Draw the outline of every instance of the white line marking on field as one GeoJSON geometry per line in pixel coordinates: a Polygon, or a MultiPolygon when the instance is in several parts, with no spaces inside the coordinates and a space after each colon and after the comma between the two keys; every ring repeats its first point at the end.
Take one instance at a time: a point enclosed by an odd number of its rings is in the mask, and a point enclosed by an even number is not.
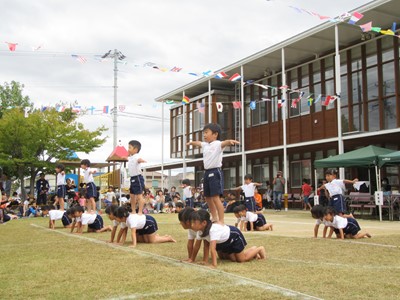
{"type": "Polygon", "coordinates": [[[299,263],[316,265],[317,264],[322,265],[326,265],[338,267],[343,267],[347,268],[351,267],[369,269],[374,269],[372,270],[381,269],[387,270],[394,269],[400,269],[400,266],[380,266],[362,265],[342,264],[338,263],[322,262],[313,261],[299,260],[291,259],[273,258],[269,257],[270,260],[281,261],[293,263],[299,263]]]}
{"type": "Polygon", "coordinates": [[[282,287],[257,280],[238,275],[215,269],[212,269],[204,266],[186,263],[182,263],[182,262],[176,259],[145,251],[140,250],[116,245],[95,239],[90,238],[65,232],[58,231],[49,229],[35,224],[31,224],[31,226],[44,230],[64,235],[66,236],[80,239],[110,247],[114,249],[137,254],[142,256],[154,258],[160,261],[169,263],[178,266],[191,268],[208,273],[212,273],[217,275],[221,275],[229,279],[235,280],[237,282],[241,284],[245,283],[256,287],[262,289],[278,293],[284,296],[289,297],[295,297],[299,299],[316,299],[321,300],[321,298],[316,297],[282,287]]]}
{"type": "Polygon", "coordinates": [[[351,243],[354,244],[358,244],[374,246],[380,247],[393,248],[400,248],[400,246],[384,244],[373,243],[365,242],[350,240],[342,240],[341,242],[351,243]]]}
{"type": "Polygon", "coordinates": [[[188,293],[201,292],[206,290],[215,289],[224,289],[227,287],[231,287],[240,285],[244,285],[242,284],[225,284],[223,285],[209,285],[196,288],[175,290],[163,292],[141,293],[134,294],[109,298],[107,299],[110,300],[114,300],[137,299],[160,296],[167,296],[171,295],[188,293]]]}

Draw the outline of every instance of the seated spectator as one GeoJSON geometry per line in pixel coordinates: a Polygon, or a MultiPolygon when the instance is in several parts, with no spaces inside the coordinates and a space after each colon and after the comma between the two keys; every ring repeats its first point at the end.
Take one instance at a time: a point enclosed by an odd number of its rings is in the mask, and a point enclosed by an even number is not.
{"type": "Polygon", "coordinates": [[[240,205],[240,201],[236,198],[235,194],[231,192],[230,191],[227,195],[227,207],[225,208],[225,212],[228,213],[232,213],[234,208],[239,205],[240,205]]]}
{"type": "Polygon", "coordinates": [[[129,199],[126,197],[130,195],[122,194],[120,200],[120,204],[123,205],[124,205],[129,202],[129,199]]]}

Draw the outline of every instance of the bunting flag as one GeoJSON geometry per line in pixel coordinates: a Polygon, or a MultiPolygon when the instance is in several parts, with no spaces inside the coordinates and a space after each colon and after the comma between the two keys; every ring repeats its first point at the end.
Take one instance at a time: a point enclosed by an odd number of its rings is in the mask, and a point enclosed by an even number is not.
{"type": "Polygon", "coordinates": [[[230,77],[229,80],[233,82],[240,80],[242,78],[240,74],[238,73],[236,73],[230,77]]]}
{"type": "Polygon", "coordinates": [[[190,102],[190,98],[186,96],[185,95],[182,99],[182,104],[188,104],[190,102]]]}
{"type": "Polygon", "coordinates": [[[391,32],[396,32],[396,28],[397,26],[396,22],[393,22],[391,30],[393,31],[391,32]]]}
{"type": "Polygon", "coordinates": [[[291,102],[291,108],[297,108],[297,99],[293,99],[291,102]]]}
{"type": "Polygon", "coordinates": [[[64,112],[65,110],[65,106],[57,106],[56,108],[57,112],[64,112]]]}
{"type": "Polygon", "coordinates": [[[108,114],[109,112],[109,106],[103,106],[103,113],[104,113],[108,114]]]}
{"type": "Polygon", "coordinates": [[[81,112],[81,106],[74,106],[73,105],[72,110],[73,113],[77,113],[81,112]]]}
{"type": "Polygon", "coordinates": [[[42,112],[46,111],[48,107],[46,106],[42,106],[40,110],[42,112]]]}
{"type": "Polygon", "coordinates": [[[386,35],[394,35],[394,32],[390,29],[386,30],[381,30],[380,33],[386,35]]]}
{"type": "Polygon", "coordinates": [[[250,101],[250,105],[249,105],[251,110],[255,110],[256,108],[256,101],[252,100],[254,101],[250,101]]]}
{"type": "Polygon", "coordinates": [[[371,27],[371,31],[373,31],[379,33],[381,32],[381,28],[379,27],[371,27]]]}
{"type": "Polygon", "coordinates": [[[9,45],[8,46],[8,47],[11,52],[15,51],[16,49],[16,45],[17,47],[18,43],[14,43],[4,42],[9,45]]]}
{"type": "Polygon", "coordinates": [[[309,107],[313,105],[312,104],[314,100],[312,96],[314,94],[310,94],[307,98],[307,103],[309,107]]]}
{"type": "Polygon", "coordinates": [[[323,107],[324,106],[328,106],[329,105],[331,100],[332,100],[332,96],[328,95],[327,95],[324,100],[324,102],[322,102],[323,107]]]}
{"type": "Polygon", "coordinates": [[[280,90],[284,89],[288,89],[289,87],[287,85],[283,85],[279,87],[280,90]]]}
{"type": "Polygon", "coordinates": [[[257,86],[258,86],[264,89],[265,89],[274,88],[268,85],[264,85],[256,83],[253,84],[257,86]]]}
{"type": "Polygon", "coordinates": [[[173,104],[176,102],[173,100],[166,100],[165,103],[169,105],[173,104]]]}
{"type": "Polygon", "coordinates": [[[202,72],[202,75],[205,77],[211,76],[213,72],[211,70],[207,70],[209,71],[202,72]]]}
{"type": "Polygon", "coordinates": [[[88,60],[84,57],[79,55],[72,54],[71,57],[75,59],[81,63],[81,64],[85,64],[87,61],[88,60]]]}
{"type": "Polygon", "coordinates": [[[314,103],[318,103],[322,98],[322,95],[320,93],[314,103]]]}
{"type": "Polygon", "coordinates": [[[202,103],[197,103],[197,108],[200,113],[203,114],[205,113],[205,105],[202,103]]]}
{"type": "Polygon", "coordinates": [[[124,105],[119,105],[119,110],[120,112],[124,112],[126,108],[126,106],[124,105]]]}
{"type": "Polygon", "coordinates": [[[352,25],[353,25],[357,22],[364,17],[364,15],[360,13],[356,12],[354,12],[351,16],[350,20],[347,22],[352,25]]]}
{"type": "Polygon", "coordinates": [[[216,73],[215,78],[222,79],[226,77],[228,77],[228,76],[225,72],[221,72],[217,74],[216,73]]]}
{"type": "Polygon", "coordinates": [[[174,72],[179,72],[183,69],[178,67],[174,67],[169,71],[174,72]]]}
{"type": "Polygon", "coordinates": [[[360,26],[361,30],[364,32],[368,32],[372,30],[372,21],[365,24],[361,25],[360,26]]]}
{"type": "Polygon", "coordinates": [[[241,102],[239,101],[235,101],[231,103],[233,104],[233,107],[235,109],[241,109],[241,102]]]}
{"type": "Polygon", "coordinates": [[[38,45],[40,46],[32,46],[32,51],[35,51],[33,52],[40,50],[41,49],[43,45],[38,45]]]}
{"type": "Polygon", "coordinates": [[[269,98],[261,98],[261,101],[273,101],[269,98]]]}
{"type": "Polygon", "coordinates": [[[216,107],[218,112],[222,112],[223,110],[223,104],[220,102],[216,102],[216,107]]]}
{"type": "Polygon", "coordinates": [[[91,112],[91,115],[93,115],[93,113],[96,108],[93,106],[90,107],[86,109],[91,112]]]}
{"type": "Polygon", "coordinates": [[[285,100],[286,99],[279,99],[278,102],[278,108],[282,108],[284,106],[285,100]]]}

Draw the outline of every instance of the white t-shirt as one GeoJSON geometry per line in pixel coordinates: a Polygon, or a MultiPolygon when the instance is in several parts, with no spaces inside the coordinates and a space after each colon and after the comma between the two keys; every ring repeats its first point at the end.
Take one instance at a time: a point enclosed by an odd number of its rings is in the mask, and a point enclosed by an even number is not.
{"type": "Polygon", "coordinates": [[[332,223],[324,220],[317,219],[316,221],[316,225],[319,225],[324,224],[326,226],[332,226],[328,224],[332,223]]]}
{"type": "Polygon", "coordinates": [[[143,229],[146,223],[146,217],[144,214],[140,215],[136,214],[130,214],[126,220],[126,224],[128,228],[130,228],[143,229]]]}
{"type": "Polygon", "coordinates": [[[133,155],[128,157],[128,168],[129,176],[137,176],[142,174],[141,163],[137,163],[140,158],[139,154],[137,153],[133,155]]]}
{"type": "Polygon", "coordinates": [[[191,229],[188,229],[188,240],[194,240],[196,238],[197,234],[197,232],[191,229]]]}
{"type": "Polygon", "coordinates": [[[255,187],[256,187],[254,183],[252,181],[251,183],[242,185],[241,188],[243,191],[245,195],[245,197],[254,197],[255,187]]]}
{"type": "Polygon", "coordinates": [[[325,186],[329,193],[329,194],[331,197],[335,195],[343,195],[343,194],[345,190],[345,186],[343,182],[343,180],[339,180],[335,179],[336,180],[332,180],[330,183],[326,183],[325,186]]]}
{"type": "Polygon", "coordinates": [[[119,224],[122,230],[123,229],[127,227],[126,223],[124,222],[119,222],[115,220],[113,220],[113,227],[117,227],[119,224]]]}
{"type": "Polygon", "coordinates": [[[64,185],[66,185],[65,174],[59,173],[57,173],[57,186],[64,185]]]}
{"type": "Polygon", "coordinates": [[[82,224],[83,225],[93,224],[97,216],[97,214],[83,213],[82,214],[81,218],[80,216],[80,221],[82,224]]]}
{"type": "Polygon", "coordinates": [[[188,198],[192,198],[193,196],[192,192],[191,191],[191,187],[189,186],[185,186],[187,187],[183,188],[183,196],[184,200],[188,198]]]}
{"type": "Polygon", "coordinates": [[[241,221],[252,222],[256,222],[258,218],[258,215],[249,211],[248,212],[247,210],[246,215],[247,216],[241,217],[241,221]]]}
{"type": "Polygon", "coordinates": [[[107,192],[106,195],[108,201],[112,202],[114,197],[115,197],[115,193],[113,192],[107,192]]]}
{"type": "Polygon", "coordinates": [[[87,184],[91,182],[94,182],[93,176],[94,175],[90,173],[91,171],[92,170],[88,167],[87,169],[83,171],[84,178],[84,182],[87,184]]]}
{"type": "Polygon", "coordinates": [[[209,235],[205,237],[201,237],[202,233],[201,231],[197,232],[197,234],[196,239],[199,240],[204,239],[202,240],[207,240],[208,242],[212,241],[216,241],[218,243],[216,244],[222,243],[228,240],[230,235],[230,230],[229,226],[217,224],[215,223],[216,224],[212,224],[211,229],[210,227],[209,235]]]}
{"type": "Polygon", "coordinates": [[[128,197],[120,197],[120,202],[123,204],[129,201],[127,198],[128,197]]]}
{"type": "Polygon", "coordinates": [[[210,143],[203,142],[201,143],[203,150],[203,157],[204,167],[206,170],[216,168],[220,168],[222,165],[222,158],[223,150],[225,150],[221,148],[221,141],[217,140],[214,141],[210,143]]]}
{"type": "Polygon", "coordinates": [[[49,213],[50,220],[61,220],[65,212],[66,211],[56,210],[50,210],[49,213]]]}
{"type": "Polygon", "coordinates": [[[332,222],[327,222],[327,224],[330,224],[326,226],[331,226],[337,229],[342,229],[346,227],[348,222],[347,218],[344,218],[340,216],[334,216],[334,218],[332,222]]]}

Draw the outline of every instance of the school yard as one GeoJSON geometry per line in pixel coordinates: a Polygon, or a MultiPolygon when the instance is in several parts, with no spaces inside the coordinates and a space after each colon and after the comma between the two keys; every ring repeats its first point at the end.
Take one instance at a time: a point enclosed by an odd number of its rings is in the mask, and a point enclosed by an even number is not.
{"type": "MultiPolygon", "coordinates": [[[[246,263],[218,262],[218,269],[213,269],[199,265],[179,262],[186,257],[187,232],[183,230],[174,214],[159,214],[154,216],[159,224],[159,234],[172,234],[177,240],[176,244],[140,244],[134,249],[126,246],[116,246],[104,242],[110,237],[110,233],[73,235],[67,229],[47,230],[48,218],[35,218],[14,220],[0,226],[1,244],[0,279],[1,299],[293,299],[399,299],[400,269],[400,222],[382,222],[359,219],[361,227],[372,234],[372,239],[354,240],[329,240],[312,238],[314,222],[309,212],[293,211],[277,213],[268,209],[265,213],[268,222],[274,223],[274,232],[244,232],[249,246],[262,244],[267,250],[267,260],[246,263]]],[[[235,220],[233,214],[226,214],[226,223],[233,224],[235,220]]],[[[106,224],[112,223],[105,217],[106,224]]]]}

